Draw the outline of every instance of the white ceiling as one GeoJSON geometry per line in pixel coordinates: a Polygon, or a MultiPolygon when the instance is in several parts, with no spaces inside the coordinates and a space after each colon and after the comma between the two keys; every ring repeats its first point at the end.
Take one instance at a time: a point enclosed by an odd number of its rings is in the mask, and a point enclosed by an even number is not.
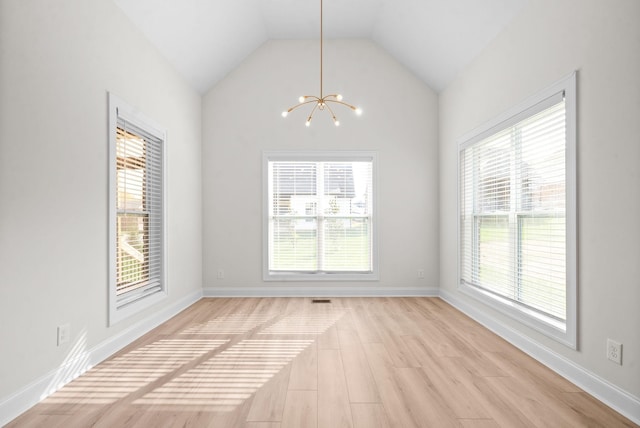
{"type": "MultiPolygon", "coordinates": [[[[242,62],[247,56],[268,39],[318,39],[320,0],[113,0],[197,91],[204,93],[242,62]]],[[[324,35],[326,39],[339,38],[366,38],[374,41],[436,91],[442,91],[517,14],[528,0],[324,0],[324,35]]]]}

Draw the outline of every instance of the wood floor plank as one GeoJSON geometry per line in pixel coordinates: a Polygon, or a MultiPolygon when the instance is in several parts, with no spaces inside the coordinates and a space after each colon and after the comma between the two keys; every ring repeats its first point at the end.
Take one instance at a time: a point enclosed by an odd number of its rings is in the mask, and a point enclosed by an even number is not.
{"type": "Polygon", "coordinates": [[[465,349],[460,349],[458,345],[452,338],[441,331],[433,321],[424,320],[417,324],[420,329],[420,333],[418,337],[421,339],[429,351],[436,356],[443,357],[461,357],[465,354],[465,349]]]}
{"type": "Polygon", "coordinates": [[[338,332],[342,330],[355,330],[355,327],[352,315],[352,311],[350,307],[345,309],[344,315],[343,315],[337,320],[335,325],[338,332]]]}
{"type": "Polygon", "coordinates": [[[281,424],[278,422],[248,422],[244,424],[243,428],[281,428],[281,424]]]}
{"type": "Polygon", "coordinates": [[[385,409],[381,404],[375,403],[351,403],[351,410],[354,424],[354,428],[388,428],[390,427],[385,409]]]}
{"type": "Polygon", "coordinates": [[[408,345],[416,357],[421,363],[423,372],[440,398],[458,419],[491,419],[490,415],[479,400],[469,391],[468,387],[457,378],[454,373],[450,373],[440,361],[446,357],[432,357],[428,352],[421,341],[413,336],[406,336],[402,338],[408,345]]]}
{"type": "Polygon", "coordinates": [[[104,428],[116,426],[119,426],[123,428],[127,428],[141,426],[140,418],[145,414],[130,406],[126,407],[120,406],[114,408],[103,416],[95,424],[91,425],[96,428],[104,428]]]}
{"type": "Polygon", "coordinates": [[[363,348],[359,341],[359,337],[355,331],[351,330],[340,330],[338,334],[342,359],[349,396],[350,403],[379,403],[380,399],[375,381],[371,373],[363,348]]]}
{"type": "Polygon", "coordinates": [[[517,408],[525,418],[527,422],[535,426],[580,426],[579,422],[575,416],[568,407],[552,398],[541,393],[534,387],[522,384],[518,379],[511,377],[490,377],[484,379],[491,387],[495,395],[499,396],[512,408],[517,408]]]}
{"type": "Polygon", "coordinates": [[[447,357],[439,360],[440,364],[447,373],[454,377],[457,381],[462,383],[474,400],[481,404],[498,424],[503,427],[530,427],[534,426],[519,409],[514,407],[500,395],[495,393],[491,386],[487,381],[488,378],[478,377],[467,367],[463,363],[462,358],[456,357],[447,357]]]}
{"type": "Polygon", "coordinates": [[[318,350],[328,350],[330,349],[335,350],[339,350],[339,342],[338,338],[337,329],[335,326],[332,326],[319,335],[317,340],[318,350]]]}
{"type": "Polygon", "coordinates": [[[145,412],[136,423],[141,427],[167,428],[171,428],[179,426],[194,426],[198,423],[198,419],[202,420],[200,415],[187,412],[175,412],[168,411],[164,412],[145,412]]]}
{"type": "Polygon", "coordinates": [[[458,421],[463,428],[501,428],[493,419],[459,419],[458,421]]]}
{"type": "Polygon", "coordinates": [[[465,374],[460,377],[468,387],[471,394],[482,403],[494,420],[502,427],[512,427],[517,428],[526,427],[530,428],[535,426],[526,416],[521,410],[513,406],[503,395],[496,393],[489,381],[490,378],[485,378],[477,377],[473,375],[471,380],[465,379],[466,372],[466,368],[457,374],[465,374]]]}
{"type": "Polygon", "coordinates": [[[376,328],[372,325],[371,318],[365,315],[360,315],[358,316],[354,316],[354,327],[360,338],[361,343],[380,343],[381,339],[376,328]]]}
{"type": "Polygon", "coordinates": [[[498,352],[487,352],[484,354],[510,376],[522,377],[535,384],[542,385],[558,393],[563,392],[582,392],[582,390],[564,378],[558,375],[551,370],[535,360],[521,351],[512,347],[506,352],[502,351],[498,352]]]}
{"type": "Polygon", "coordinates": [[[381,341],[376,328],[372,325],[371,316],[369,313],[367,308],[372,305],[372,299],[363,298],[365,299],[358,299],[358,304],[352,309],[351,314],[354,328],[357,332],[360,339],[361,343],[380,343],[381,341]]]}
{"type": "Polygon", "coordinates": [[[394,334],[393,327],[384,323],[391,323],[391,316],[384,315],[386,316],[378,316],[374,318],[378,329],[378,333],[389,354],[396,368],[421,367],[419,363],[412,354],[402,340],[401,336],[394,334]]]}
{"type": "Polygon", "coordinates": [[[5,427],[36,428],[44,427],[61,428],[68,426],[68,422],[69,416],[65,415],[51,415],[41,414],[31,415],[23,414],[23,415],[15,419],[5,427]]]}
{"type": "Polygon", "coordinates": [[[396,428],[411,428],[420,426],[420,421],[415,419],[416,415],[412,413],[406,400],[405,399],[403,390],[397,379],[393,362],[386,348],[383,344],[375,343],[368,343],[363,345],[368,362],[377,385],[381,400],[387,413],[390,426],[396,428]]]}
{"type": "Polygon", "coordinates": [[[435,319],[438,315],[438,307],[433,303],[435,299],[428,299],[405,298],[408,303],[412,308],[411,313],[412,320],[418,318],[422,320],[431,320],[435,319]]]}
{"type": "Polygon", "coordinates": [[[456,418],[452,411],[425,377],[422,368],[398,368],[394,370],[400,388],[403,392],[403,400],[420,427],[456,427],[457,423],[456,418]]]}
{"type": "Polygon", "coordinates": [[[316,343],[313,343],[293,360],[290,373],[288,389],[291,390],[317,390],[318,378],[318,363],[317,359],[318,353],[318,348],[316,343]]]}
{"type": "Polygon", "coordinates": [[[346,383],[343,363],[340,350],[334,350],[320,349],[318,352],[318,428],[352,428],[353,424],[350,407],[349,396],[346,383]]]}
{"type": "Polygon", "coordinates": [[[317,391],[288,391],[286,399],[281,428],[317,428],[318,414],[318,395],[317,391]]]}
{"type": "Polygon", "coordinates": [[[249,421],[281,422],[285,403],[289,381],[291,365],[287,364],[273,377],[255,392],[249,412],[246,420],[249,421]]]}
{"type": "Polygon", "coordinates": [[[440,309],[440,316],[433,318],[434,322],[439,329],[445,332],[455,332],[457,336],[464,338],[464,341],[470,345],[472,349],[487,352],[498,352],[513,348],[510,344],[491,331],[483,327],[476,321],[461,312],[457,309],[450,306],[442,306],[440,309]]]}

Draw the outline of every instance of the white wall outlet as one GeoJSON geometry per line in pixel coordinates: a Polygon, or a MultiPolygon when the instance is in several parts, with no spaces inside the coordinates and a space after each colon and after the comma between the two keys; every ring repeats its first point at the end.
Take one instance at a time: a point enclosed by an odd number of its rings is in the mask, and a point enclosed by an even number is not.
{"type": "Polygon", "coordinates": [[[417,272],[417,278],[422,279],[425,277],[425,273],[423,269],[418,269],[417,272]]]}
{"type": "Polygon", "coordinates": [[[69,342],[70,338],[70,324],[65,324],[57,327],[57,346],[61,346],[61,345],[69,342]]]}
{"type": "Polygon", "coordinates": [[[217,274],[217,279],[224,279],[224,270],[222,269],[218,269],[217,274]]]}
{"type": "Polygon", "coordinates": [[[622,344],[610,339],[607,339],[607,358],[612,361],[622,366],[622,344]]]}

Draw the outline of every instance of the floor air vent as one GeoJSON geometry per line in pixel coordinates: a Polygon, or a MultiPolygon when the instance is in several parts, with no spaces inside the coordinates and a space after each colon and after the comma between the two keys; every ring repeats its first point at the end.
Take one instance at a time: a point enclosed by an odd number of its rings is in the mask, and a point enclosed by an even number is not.
{"type": "Polygon", "coordinates": [[[311,303],[331,303],[331,300],[329,299],[313,299],[312,298],[311,303]]]}

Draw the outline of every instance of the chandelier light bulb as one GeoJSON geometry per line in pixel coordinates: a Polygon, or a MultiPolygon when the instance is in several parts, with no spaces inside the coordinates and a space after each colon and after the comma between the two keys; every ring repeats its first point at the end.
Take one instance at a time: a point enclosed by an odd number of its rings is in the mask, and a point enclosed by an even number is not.
{"type": "Polygon", "coordinates": [[[339,120],[334,120],[334,123],[337,128],[340,124],[339,120]]]}
{"type": "Polygon", "coordinates": [[[285,118],[288,116],[288,111],[283,111],[282,113],[282,117],[285,118]]]}
{"type": "Polygon", "coordinates": [[[305,101],[305,97],[304,96],[300,96],[298,99],[299,102],[301,103],[305,101]]]}
{"type": "Polygon", "coordinates": [[[359,107],[355,109],[356,116],[357,115],[359,116],[362,115],[362,109],[360,109],[359,107]]]}
{"type": "Polygon", "coordinates": [[[338,101],[342,101],[343,97],[341,94],[338,94],[336,97],[336,98],[338,101]]]}

